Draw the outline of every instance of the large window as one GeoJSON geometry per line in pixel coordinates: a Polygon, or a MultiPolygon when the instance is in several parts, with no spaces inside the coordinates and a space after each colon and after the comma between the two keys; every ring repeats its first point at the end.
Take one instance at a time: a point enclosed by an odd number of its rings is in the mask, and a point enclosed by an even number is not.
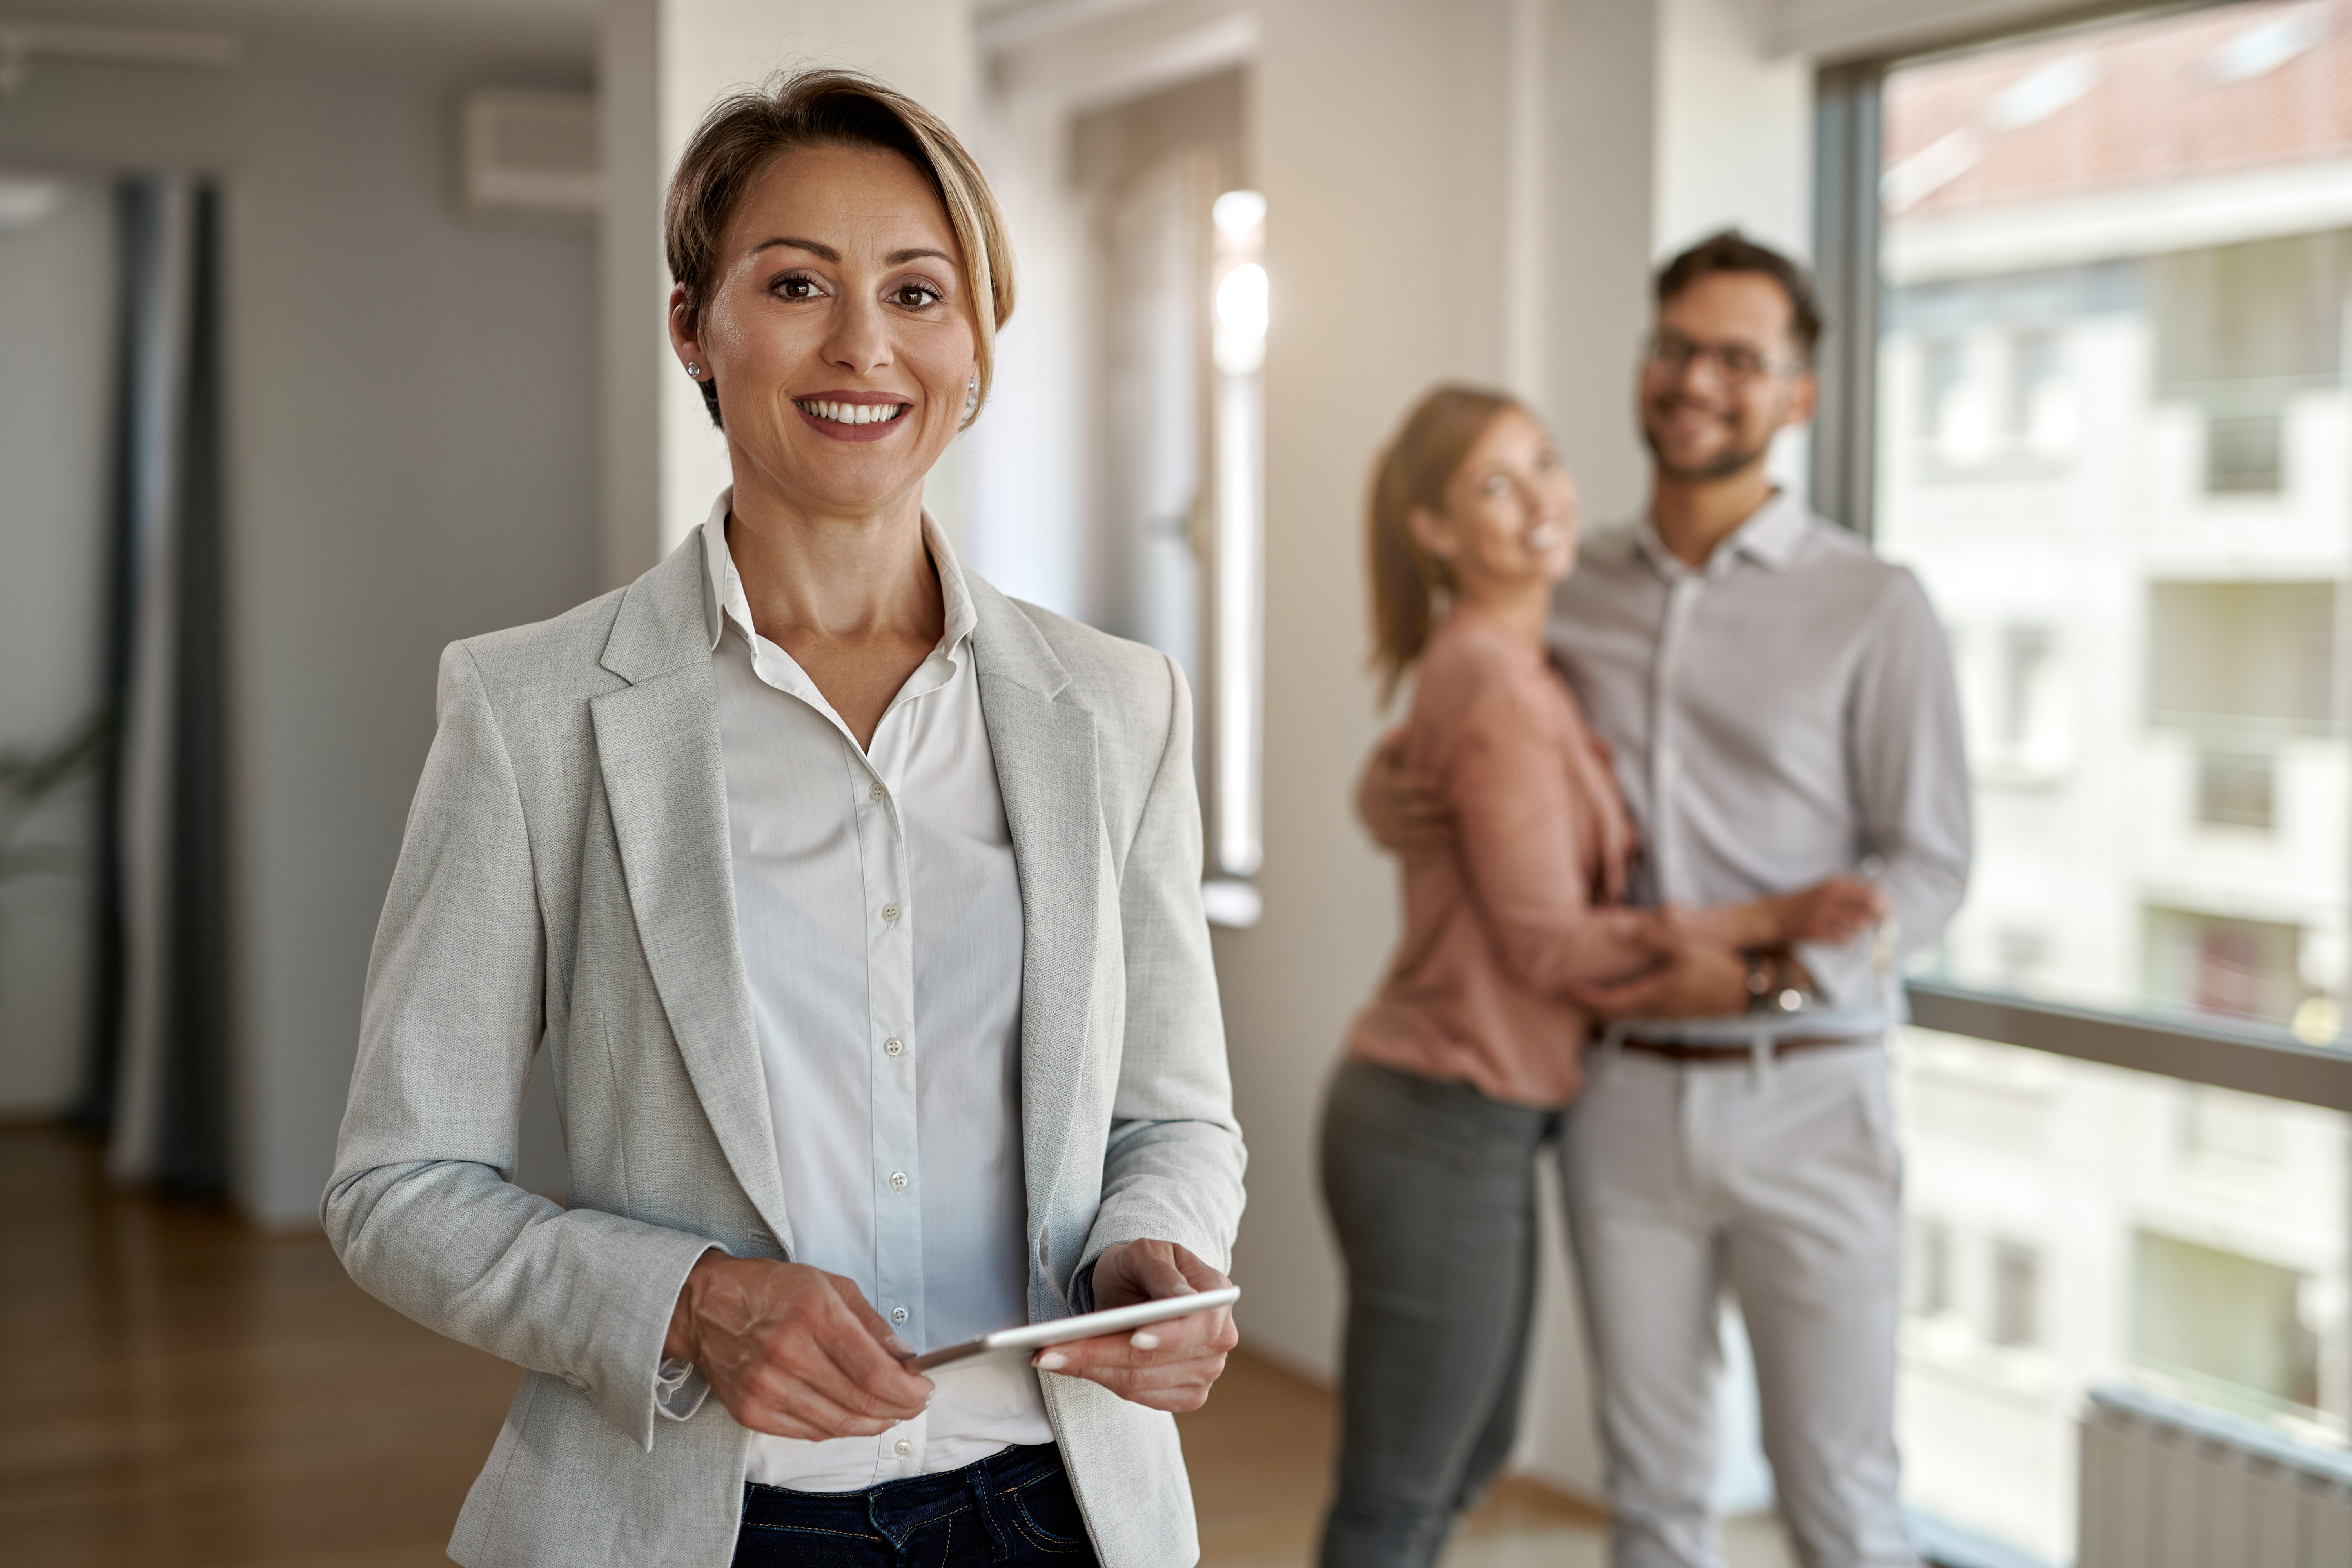
{"type": "Polygon", "coordinates": [[[2298,0],[2149,14],[1824,76],[1823,270],[1850,335],[1831,355],[1816,497],[1920,574],[1951,634],[1974,771],[1978,849],[1969,900],[1913,985],[1919,1026],[1896,1045],[1911,1173],[1911,1253],[1901,1418],[1915,1505],[2049,1563],[2076,1555],[2078,1422],[2090,1386],[2130,1382],[2310,1441],[2342,1443],[2352,1402],[2352,1284],[2347,1278],[2352,1054],[2343,1044],[2352,951],[2352,402],[2344,370],[2352,281],[2352,0],[2298,0]]]}

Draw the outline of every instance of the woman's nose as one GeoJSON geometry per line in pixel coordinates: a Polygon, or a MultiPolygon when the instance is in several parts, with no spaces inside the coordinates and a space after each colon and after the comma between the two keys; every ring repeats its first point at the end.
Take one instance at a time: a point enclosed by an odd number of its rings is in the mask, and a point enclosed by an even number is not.
{"type": "Polygon", "coordinates": [[[888,332],[879,306],[872,301],[845,297],[834,312],[824,348],[824,359],[845,369],[861,373],[889,362],[888,332]]]}

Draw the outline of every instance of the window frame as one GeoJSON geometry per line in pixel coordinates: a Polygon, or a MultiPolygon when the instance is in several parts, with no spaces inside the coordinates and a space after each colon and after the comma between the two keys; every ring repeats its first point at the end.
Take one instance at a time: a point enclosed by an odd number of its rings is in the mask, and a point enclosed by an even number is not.
{"type": "MultiPolygon", "coordinates": [[[[1894,53],[1825,63],[1815,74],[1814,239],[1816,282],[1832,327],[1817,357],[1820,405],[1811,427],[1809,475],[1813,510],[1871,540],[1875,532],[1877,376],[1880,307],[1882,93],[1890,69],[1939,54],[2126,16],[2206,7],[2142,4],[2093,5],[2067,13],[2058,23],[1994,28],[1894,53]]],[[[2120,1068],[2352,1113],[2352,1032],[2327,1046],[2306,1045],[2284,1029],[2200,1016],[2138,1013],[2081,1006],[1916,976],[1906,982],[1913,1025],[2120,1068]]]]}

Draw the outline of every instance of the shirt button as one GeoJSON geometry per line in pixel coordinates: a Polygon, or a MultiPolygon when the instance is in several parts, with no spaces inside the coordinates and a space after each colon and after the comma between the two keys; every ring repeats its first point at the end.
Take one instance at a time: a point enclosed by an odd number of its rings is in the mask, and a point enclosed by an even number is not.
{"type": "Polygon", "coordinates": [[[905,1049],[903,1042],[895,1037],[885,1041],[884,1047],[887,1055],[895,1058],[902,1054],[905,1049]]]}
{"type": "Polygon", "coordinates": [[[900,907],[893,903],[883,906],[880,913],[886,922],[894,922],[900,917],[900,907]]]}
{"type": "Polygon", "coordinates": [[[879,803],[886,799],[886,791],[882,785],[876,784],[869,789],[869,797],[873,802],[879,803]]]}
{"type": "Polygon", "coordinates": [[[894,1190],[902,1190],[908,1185],[908,1178],[904,1172],[892,1172],[887,1179],[889,1186],[894,1190]]]}
{"type": "Polygon", "coordinates": [[[912,1445],[909,1440],[902,1438],[896,1441],[893,1446],[893,1451],[901,1458],[911,1456],[912,1445]]]}
{"type": "Polygon", "coordinates": [[[892,1322],[898,1324],[905,1324],[908,1320],[909,1314],[907,1309],[902,1306],[893,1308],[889,1315],[892,1322]]]}

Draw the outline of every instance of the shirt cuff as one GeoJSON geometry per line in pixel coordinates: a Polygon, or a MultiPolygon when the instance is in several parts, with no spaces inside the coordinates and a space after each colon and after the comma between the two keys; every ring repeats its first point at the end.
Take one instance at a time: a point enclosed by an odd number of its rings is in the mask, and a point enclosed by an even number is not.
{"type": "Polygon", "coordinates": [[[709,1386],[694,1363],[674,1358],[665,1358],[658,1366],[654,1387],[654,1401],[657,1415],[674,1421],[687,1421],[698,1412],[709,1392],[709,1386]]]}

